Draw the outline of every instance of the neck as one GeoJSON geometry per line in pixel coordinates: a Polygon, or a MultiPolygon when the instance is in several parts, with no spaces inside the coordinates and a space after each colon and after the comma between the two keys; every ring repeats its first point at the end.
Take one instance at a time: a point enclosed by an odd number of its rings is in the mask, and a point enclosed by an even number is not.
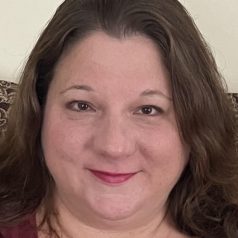
{"type": "MultiPolygon", "coordinates": [[[[162,217],[155,217],[149,221],[148,221],[142,225],[136,226],[132,226],[128,225],[126,220],[114,221],[107,222],[106,226],[105,227],[107,228],[96,227],[89,224],[82,223],[81,221],[76,221],[76,223],[69,228],[70,223],[66,225],[65,220],[62,219],[62,222],[59,224],[63,224],[65,225],[61,228],[64,228],[66,234],[70,233],[67,231],[71,231],[71,236],[67,236],[70,237],[77,237],[76,234],[80,234],[81,233],[83,238],[84,237],[111,238],[124,238],[135,237],[142,238],[155,237],[155,234],[157,234],[159,229],[161,233],[164,226],[165,218],[164,216],[162,217]],[[73,231],[75,232],[72,232],[75,227],[77,227],[78,228],[73,231]]],[[[163,231],[164,234],[167,231],[163,231]]]]}
{"type": "MultiPolygon", "coordinates": [[[[61,238],[73,238],[82,237],[87,238],[91,237],[104,238],[127,238],[131,237],[144,238],[155,238],[186,237],[179,233],[176,229],[168,213],[166,208],[163,209],[162,207],[160,211],[154,211],[153,214],[148,214],[141,216],[136,216],[128,218],[117,220],[109,220],[101,218],[94,219],[92,214],[87,216],[86,214],[78,213],[74,211],[70,211],[64,203],[58,200],[55,204],[57,213],[54,213],[54,216],[50,217],[51,224],[53,229],[59,234],[61,238]],[[85,217],[89,217],[90,219],[85,219],[85,217]]],[[[41,228],[43,229],[39,233],[38,237],[41,238],[50,237],[43,234],[48,233],[47,224],[41,228]]],[[[37,224],[41,223],[44,212],[44,207],[41,208],[37,214],[37,224]]]]}
{"type": "MultiPolygon", "coordinates": [[[[162,215],[155,214],[153,217],[147,219],[146,222],[143,219],[143,224],[137,226],[129,227],[127,221],[111,221],[111,227],[109,223],[106,224],[105,228],[94,226],[88,223],[83,222],[79,219],[73,216],[66,208],[62,207],[58,209],[58,216],[51,219],[53,227],[62,238],[73,238],[82,237],[87,238],[91,237],[104,238],[130,238],[128,237],[147,238],[158,237],[169,238],[170,236],[175,230],[171,222],[169,217],[164,211],[162,215]]],[[[38,225],[42,217],[40,211],[37,215],[38,225]]],[[[40,231],[39,238],[48,237],[41,233],[40,231]]]]}

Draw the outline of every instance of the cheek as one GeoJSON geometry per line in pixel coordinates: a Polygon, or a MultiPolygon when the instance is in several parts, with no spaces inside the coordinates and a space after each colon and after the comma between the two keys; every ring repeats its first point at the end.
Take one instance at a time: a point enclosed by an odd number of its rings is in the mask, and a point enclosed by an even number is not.
{"type": "Polygon", "coordinates": [[[46,164],[60,191],[63,192],[68,193],[69,191],[73,192],[75,188],[81,189],[83,181],[81,177],[82,171],[84,168],[84,160],[81,158],[90,158],[86,151],[85,153],[84,146],[86,138],[85,131],[77,129],[72,125],[74,124],[61,120],[63,119],[58,119],[59,117],[50,116],[45,119],[43,124],[42,133],[42,146],[46,164]]]}
{"type": "MultiPolygon", "coordinates": [[[[42,132],[42,143],[45,153],[49,153],[52,155],[56,154],[61,155],[67,156],[66,160],[72,159],[79,156],[82,149],[83,145],[87,139],[90,135],[87,132],[86,128],[77,126],[75,122],[71,122],[70,120],[64,120],[61,118],[53,115],[49,115],[49,116],[45,118],[43,125],[42,132]]],[[[51,157],[53,156],[48,156],[51,157]]]]}
{"type": "Polygon", "coordinates": [[[50,172],[56,181],[58,183],[63,184],[67,181],[71,181],[71,184],[77,184],[79,178],[80,172],[83,167],[83,162],[82,158],[89,158],[89,156],[85,150],[85,145],[88,135],[84,129],[76,127],[74,122],[63,120],[61,116],[57,116],[52,113],[47,115],[44,120],[42,131],[42,146],[47,166],[50,172]],[[62,174],[64,174],[63,179],[65,181],[58,182],[62,179],[62,174]]]}
{"type": "Polygon", "coordinates": [[[149,171],[151,171],[152,176],[155,181],[168,181],[165,183],[169,183],[173,185],[177,182],[188,161],[189,154],[189,150],[188,146],[184,144],[179,135],[177,128],[170,125],[169,126],[165,126],[161,127],[157,131],[152,133],[148,136],[144,137],[142,151],[144,159],[145,157],[145,162],[144,167],[149,171]]]}

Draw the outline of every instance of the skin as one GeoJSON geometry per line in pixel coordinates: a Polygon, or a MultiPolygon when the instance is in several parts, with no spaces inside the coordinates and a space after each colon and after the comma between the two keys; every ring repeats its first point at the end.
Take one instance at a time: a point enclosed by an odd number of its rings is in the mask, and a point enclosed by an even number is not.
{"type": "Polygon", "coordinates": [[[63,54],[55,70],[55,74],[47,95],[42,132],[42,145],[47,165],[56,183],[55,202],[61,225],[59,231],[65,237],[108,237],[112,238],[121,237],[185,237],[176,230],[166,211],[166,202],[170,192],[178,180],[188,161],[189,149],[180,137],[172,101],[168,73],[162,62],[162,58],[158,49],[150,39],[140,35],[134,35],[120,39],[114,38],[102,32],[94,32],[82,41],[78,42],[63,54]],[[91,169],[116,173],[136,173],[128,180],[119,184],[109,184],[99,179],[90,171],[91,169]]]}

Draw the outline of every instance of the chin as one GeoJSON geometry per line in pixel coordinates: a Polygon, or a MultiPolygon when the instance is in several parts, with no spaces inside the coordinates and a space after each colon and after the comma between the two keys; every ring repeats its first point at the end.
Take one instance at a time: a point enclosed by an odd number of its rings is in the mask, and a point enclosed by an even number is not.
{"type": "Polygon", "coordinates": [[[123,195],[119,196],[115,196],[109,196],[106,198],[97,198],[92,201],[89,202],[90,209],[99,217],[100,217],[109,221],[116,221],[126,219],[134,215],[139,209],[140,211],[140,202],[136,199],[129,198],[123,195]]]}

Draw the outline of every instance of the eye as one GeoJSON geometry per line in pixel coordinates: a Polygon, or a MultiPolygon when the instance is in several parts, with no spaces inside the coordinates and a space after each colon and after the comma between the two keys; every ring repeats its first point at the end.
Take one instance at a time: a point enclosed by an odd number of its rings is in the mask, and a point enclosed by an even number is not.
{"type": "Polygon", "coordinates": [[[69,102],[66,106],[68,109],[79,112],[86,112],[95,111],[91,105],[87,102],[83,101],[71,101],[73,102],[69,102]]]}
{"type": "Polygon", "coordinates": [[[137,110],[136,114],[139,114],[151,116],[155,116],[160,114],[163,113],[163,110],[159,107],[152,105],[145,105],[141,107],[137,110]]]}

